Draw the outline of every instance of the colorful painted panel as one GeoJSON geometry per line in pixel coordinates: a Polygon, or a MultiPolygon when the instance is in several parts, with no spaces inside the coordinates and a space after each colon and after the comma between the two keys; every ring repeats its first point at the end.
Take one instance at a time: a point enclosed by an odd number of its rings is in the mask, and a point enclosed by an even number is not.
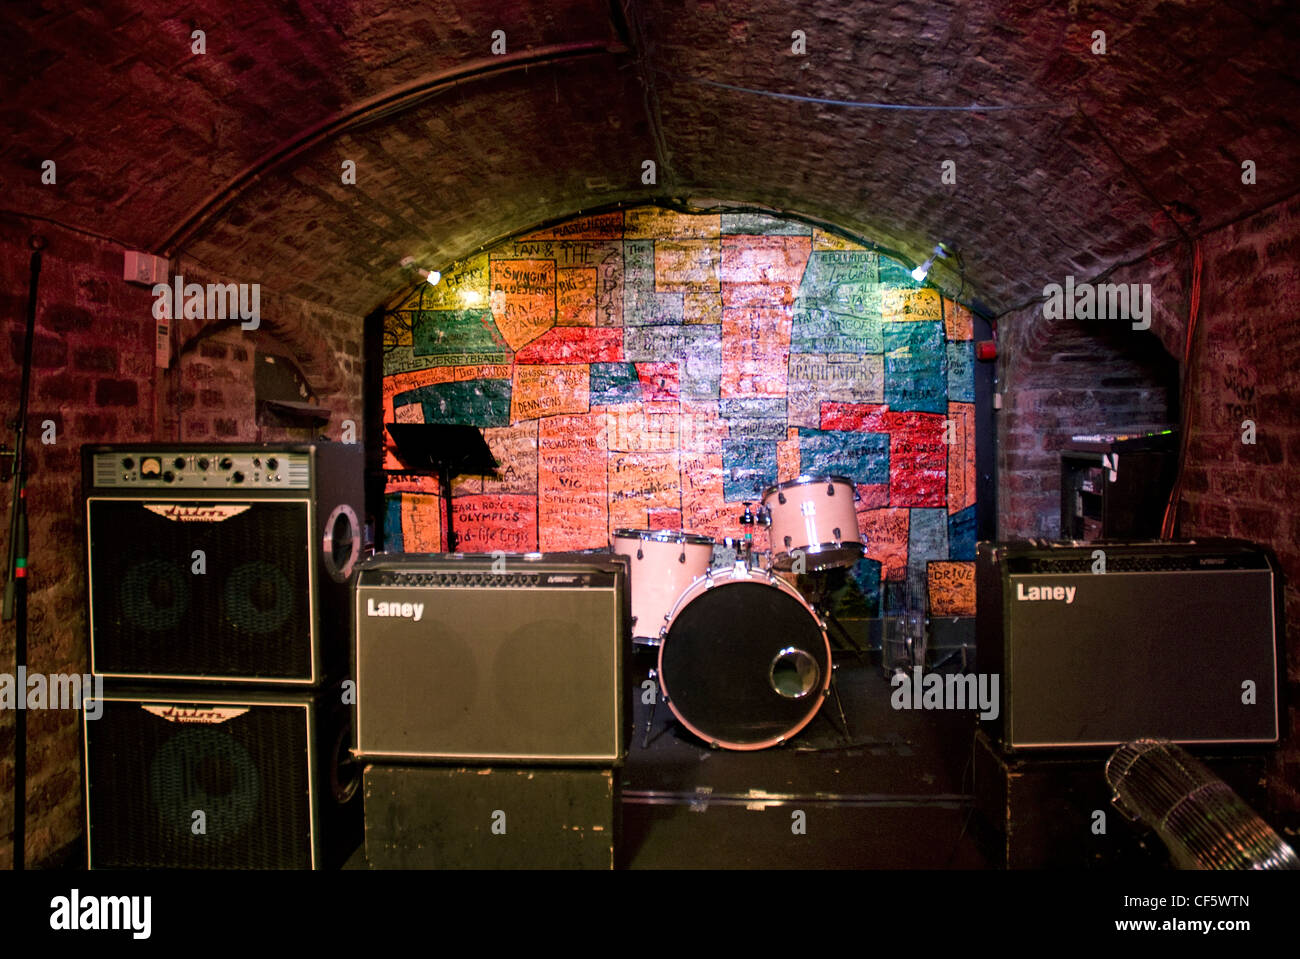
{"type": "MultiPolygon", "coordinates": [[[[791,220],[752,214],[693,215],[647,207],[578,218],[506,241],[446,268],[438,287],[421,286],[385,318],[384,421],[470,424],[481,428],[502,469],[497,477],[460,477],[453,484],[456,521],[464,551],[558,551],[606,547],[614,528],[680,528],[717,538],[741,535],[742,502],[758,503],[766,487],[808,473],[848,475],[856,486],[858,526],[868,556],[847,577],[857,604],[872,614],[927,602],[926,593],[943,587],[942,609],[962,608],[951,583],[965,576],[975,542],[975,474],[973,322],[968,310],[915,283],[904,265],[831,233],[791,220]]],[[[432,481],[394,478],[388,485],[388,541],[410,552],[440,548],[439,508],[432,481]]],[[[757,531],[756,548],[767,549],[766,532],[757,531]]]]}

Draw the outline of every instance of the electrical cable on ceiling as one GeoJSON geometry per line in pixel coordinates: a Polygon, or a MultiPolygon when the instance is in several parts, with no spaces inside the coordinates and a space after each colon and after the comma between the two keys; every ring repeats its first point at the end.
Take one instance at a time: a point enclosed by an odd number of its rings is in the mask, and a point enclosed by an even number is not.
{"type": "Polygon", "coordinates": [[[1062,104],[1054,103],[1030,104],[988,105],[971,104],[966,106],[944,105],[916,105],[831,99],[750,88],[701,78],[685,76],[654,67],[655,72],[676,80],[760,96],[824,105],[868,109],[903,111],[944,112],[990,112],[1016,110],[1045,110],[1058,108],[1062,104]]]}

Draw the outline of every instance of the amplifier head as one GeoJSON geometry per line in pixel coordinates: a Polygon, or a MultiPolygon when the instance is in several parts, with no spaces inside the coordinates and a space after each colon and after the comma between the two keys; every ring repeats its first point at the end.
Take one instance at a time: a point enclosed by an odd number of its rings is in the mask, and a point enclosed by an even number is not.
{"type": "Polygon", "coordinates": [[[363,449],[358,445],[330,444],[235,445],[136,444],[83,447],[88,560],[92,670],[117,678],[316,684],[341,671],[346,662],[347,582],[361,551],[363,449]]]}

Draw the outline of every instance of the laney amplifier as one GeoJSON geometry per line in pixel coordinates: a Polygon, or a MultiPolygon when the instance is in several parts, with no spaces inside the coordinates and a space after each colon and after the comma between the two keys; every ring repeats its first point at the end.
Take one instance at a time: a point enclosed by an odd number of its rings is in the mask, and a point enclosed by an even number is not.
{"type": "Polygon", "coordinates": [[[131,445],[83,447],[88,545],[91,661],[93,673],[116,678],[314,685],[341,671],[347,660],[348,577],[360,553],[363,452],[361,445],[320,443],[296,445],[131,445]]]}
{"type": "Polygon", "coordinates": [[[359,565],[355,588],[357,713],[356,752],[371,759],[617,764],[625,754],[630,719],[622,663],[631,629],[627,558],[611,554],[380,555],[359,565]]]}
{"type": "Polygon", "coordinates": [[[980,672],[1001,674],[1001,703],[991,730],[1007,749],[1110,746],[1140,738],[1160,738],[1185,743],[1273,743],[1279,739],[1279,677],[1284,675],[1278,641],[1281,630],[1280,575],[1270,555],[1255,545],[1235,540],[1181,542],[1060,544],[980,543],[977,548],[977,664],[980,672]]]}
{"type": "Polygon", "coordinates": [[[361,843],[363,826],[359,768],[350,757],[350,711],[337,684],[320,690],[218,690],[212,686],[147,690],[108,687],[100,702],[102,713],[84,718],[88,863],[91,868],[304,869],[338,867],[361,843]]]}

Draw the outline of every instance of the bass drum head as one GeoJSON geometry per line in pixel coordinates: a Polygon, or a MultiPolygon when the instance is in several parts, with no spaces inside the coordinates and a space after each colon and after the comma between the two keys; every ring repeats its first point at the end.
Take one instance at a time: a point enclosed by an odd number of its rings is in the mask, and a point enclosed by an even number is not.
{"type": "Polygon", "coordinates": [[[688,730],[711,744],[737,750],[761,749],[786,741],[801,730],[819,710],[830,684],[831,658],[828,640],[814,613],[791,588],[756,579],[717,583],[677,607],[660,648],[659,676],[668,705],[688,730]]]}

